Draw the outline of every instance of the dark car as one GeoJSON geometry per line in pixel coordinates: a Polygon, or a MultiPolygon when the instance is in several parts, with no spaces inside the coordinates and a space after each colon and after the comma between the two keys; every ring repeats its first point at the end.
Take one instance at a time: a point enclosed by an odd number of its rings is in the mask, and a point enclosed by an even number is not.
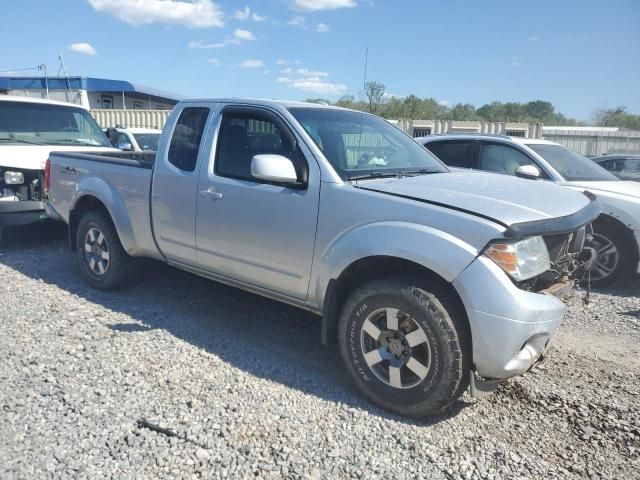
{"type": "Polygon", "coordinates": [[[596,162],[601,166],[621,179],[626,180],[640,181],[640,155],[621,154],[619,155],[606,155],[592,158],[592,160],[596,162]]]}

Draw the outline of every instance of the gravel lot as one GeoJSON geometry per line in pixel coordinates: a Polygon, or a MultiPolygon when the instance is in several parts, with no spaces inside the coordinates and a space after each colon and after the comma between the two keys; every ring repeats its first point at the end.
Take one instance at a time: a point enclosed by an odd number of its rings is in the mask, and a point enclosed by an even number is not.
{"type": "Polygon", "coordinates": [[[466,396],[443,415],[421,422],[406,420],[372,406],[358,395],[340,366],[337,350],[327,350],[319,344],[320,322],[310,314],[186,274],[154,262],[145,263],[143,275],[124,291],[105,293],[89,289],[74,269],[62,228],[31,228],[12,233],[0,250],[0,478],[312,478],[510,478],[640,478],[640,280],[592,296],[592,303],[585,309],[579,295],[570,302],[569,314],[546,361],[536,370],[501,387],[497,393],[477,401],[466,396]],[[170,430],[164,433],[140,425],[141,419],[170,430]]]}

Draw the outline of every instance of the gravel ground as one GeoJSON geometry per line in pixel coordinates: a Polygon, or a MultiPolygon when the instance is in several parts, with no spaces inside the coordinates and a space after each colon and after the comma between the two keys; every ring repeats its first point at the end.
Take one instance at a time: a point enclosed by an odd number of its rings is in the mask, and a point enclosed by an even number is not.
{"type": "Polygon", "coordinates": [[[319,345],[319,320],[310,314],[180,272],[154,262],[144,263],[144,274],[125,290],[109,294],[89,289],[74,269],[61,228],[16,231],[0,249],[0,478],[329,478],[489,478],[640,478],[640,280],[591,296],[591,304],[585,308],[579,295],[569,302],[569,314],[546,361],[537,369],[504,385],[495,393],[477,401],[466,396],[443,415],[424,421],[412,421],[384,412],[361,399],[340,366],[337,352],[319,345]],[[163,434],[144,422],[167,429],[163,434]]]}

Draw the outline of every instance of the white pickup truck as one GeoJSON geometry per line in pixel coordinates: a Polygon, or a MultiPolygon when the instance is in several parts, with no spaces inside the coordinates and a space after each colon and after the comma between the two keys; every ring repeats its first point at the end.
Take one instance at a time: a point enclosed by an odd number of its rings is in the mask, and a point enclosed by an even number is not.
{"type": "Polygon", "coordinates": [[[94,119],[84,107],[61,102],[25,97],[0,95],[0,241],[3,228],[7,226],[33,223],[47,218],[43,202],[43,180],[45,163],[51,151],[73,151],[114,153],[118,151],[112,147],[94,119]]]}
{"type": "Polygon", "coordinates": [[[187,271],[301,307],[321,315],[323,342],[337,339],[347,371],[366,396],[383,407],[413,417],[435,413],[453,402],[471,384],[474,393],[531,368],[540,358],[563,317],[565,305],[557,298],[589,269],[583,246],[589,222],[601,212],[594,197],[554,185],[486,173],[452,172],[424,148],[380,117],[333,107],[292,102],[222,99],[184,101],[177,105],[165,126],[155,161],[112,156],[54,152],[50,158],[47,212],[69,224],[70,242],[81,273],[96,288],[111,289],[132,278],[133,257],[151,257],[187,271]]]}

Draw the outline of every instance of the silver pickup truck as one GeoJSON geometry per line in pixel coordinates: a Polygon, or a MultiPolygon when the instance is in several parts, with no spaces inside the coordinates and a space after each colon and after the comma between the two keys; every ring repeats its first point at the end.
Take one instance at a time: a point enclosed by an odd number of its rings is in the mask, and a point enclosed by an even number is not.
{"type": "Polygon", "coordinates": [[[322,342],[337,340],[345,366],[359,389],[373,402],[403,415],[418,417],[439,412],[469,388],[476,394],[503,379],[525,372],[540,359],[566,311],[560,297],[587,270],[589,253],[583,247],[589,224],[601,210],[595,198],[551,184],[476,172],[453,172],[417,143],[381,118],[359,112],[320,105],[289,102],[212,99],[180,102],[169,117],[155,159],[72,153],[52,153],[46,170],[47,214],[68,223],[70,240],[80,271],[92,286],[103,289],[115,288],[130,279],[135,257],[150,257],[187,271],[306,309],[322,316],[322,342]]]}

